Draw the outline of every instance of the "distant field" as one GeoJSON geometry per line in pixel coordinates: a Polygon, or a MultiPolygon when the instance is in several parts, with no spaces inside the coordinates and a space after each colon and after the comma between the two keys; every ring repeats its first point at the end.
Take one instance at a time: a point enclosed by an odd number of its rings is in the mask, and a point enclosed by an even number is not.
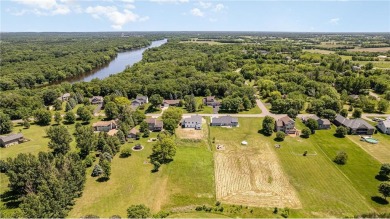
{"type": "Polygon", "coordinates": [[[347,51],[363,52],[386,52],[390,50],[390,47],[381,47],[377,48],[362,48],[348,49],[347,51]]]}
{"type": "Polygon", "coordinates": [[[179,43],[195,43],[204,44],[215,45],[228,44],[226,43],[222,43],[210,40],[204,41],[192,40],[190,41],[182,41],[179,43]]]}
{"type": "Polygon", "coordinates": [[[229,218],[229,217],[222,214],[211,213],[201,212],[195,212],[193,213],[179,213],[168,216],[168,218],[229,218]]]}
{"type": "Polygon", "coordinates": [[[313,49],[305,49],[302,51],[307,52],[313,53],[326,54],[333,54],[336,52],[327,50],[313,49]]]}
{"type": "Polygon", "coordinates": [[[390,68],[390,61],[353,61],[353,63],[355,63],[359,64],[364,65],[370,62],[374,64],[372,65],[376,68],[390,68]]]}

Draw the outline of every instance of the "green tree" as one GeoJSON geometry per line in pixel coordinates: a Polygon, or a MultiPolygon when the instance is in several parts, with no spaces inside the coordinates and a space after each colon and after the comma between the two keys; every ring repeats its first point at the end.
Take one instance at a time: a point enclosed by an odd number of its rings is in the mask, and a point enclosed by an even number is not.
{"type": "Polygon", "coordinates": [[[390,182],[384,182],[380,184],[378,188],[378,191],[382,194],[385,199],[390,196],[390,182]]]}
{"type": "Polygon", "coordinates": [[[142,121],[140,124],[140,132],[142,132],[142,133],[146,131],[147,130],[149,130],[149,127],[146,121],[142,121]]]}
{"type": "Polygon", "coordinates": [[[348,156],[346,152],[342,151],[340,151],[336,156],[333,161],[338,164],[341,165],[347,164],[346,163],[348,159],[348,156]]]}
{"type": "Polygon", "coordinates": [[[273,118],[270,116],[265,116],[265,117],[262,123],[262,130],[263,134],[267,136],[271,136],[273,132],[274,126],[274,122],[275,124],[274,118],[273,118]]]}
{"type": "Polygon", "coordinates": [[[175,128],[176,130],[177,125],[176,121],[173,119],[167,118],[169,119],[165,119],[163,122],[163,125],[164,129],[172,134],[176,133],[175,132],[175,128]]]}
{"type": "Polygon", "coordinates": [[[314,134],[315,130],[318,129],[318,122],[315,120],[311,118],[309,118],[306,123],[306,126],[310,129],[312,134],[314,134]]]}
{"type": "Polygon", "coordinates": [[[247,96],[246,95],[243,99],[243,105],[245,110],[248,110],[252,108],[253,107],[251,102],[247,96]]]}
{"type": "Polygon", "coordinates": [[[308,128],[306,127],[302,129],[302,131],[301,136],[305,138],[309,138],[310,134],[311,134],[311,130],[308,128]]]}
{"type": "Polygon", "coordinates": [[[172,119],[176,125],[177,126],[181,120],[182,118],[182,110],[178,108],[169,108],[163,112],[162,117],[163,122],[169,119],[172,119]]]}
{"type": "Polygon", "coordinates": [[[48,105],[52,105],[54,102],[60,95],[57,91],[58,90],[52,89],[48,89],[44,91],[42,97],[43,100],[45,105],[48,106],[48,105]]]}
{"type": "Polygon", "coordinates": [[[390,164],[388,163],[383,163],[380,169],[379,174],[380,176],[385,177],[390,177],[390,164]]]}
{"type": "Polygon", "coordinates": [[[347,134],[347,129],[345,127],[341,126],[340,126],[336,128],[336,133],[335,133],[337,137],[344,138],[347,134]]]}
{"type": "Polygon", "coordinates": [[[30,123],[28,119],[26,118],[24,119],[23,120],[23,124],[24,128],[29,129],[30,127],[30,123]]]}
{"type": "Polygon", "coordinates": [[[346,118],[348,117],[348,113],[347,109],[343,109],[340,111],[340,115],[346,118]]]}
{"type": "Polygon", "coordinates": [[[294,109],[293,110],[292,108],[288,110],[287,113],[288,116],[295,119],[297,117],[298,113],[298,111],[294,109]]]}
{"type": "Polygon", "coordinates": [[[382,113],[388,112],[387,111],[389,107],[389,101],[384,99],[381,99],[378,103],[378,111],[382,113]]]}
{"type": "Polygon", "coordinates": [[[152,153],[150,156],[152,163],[155,161],[160,162],[158,163],[163,164],[171,162],[176,153],[176,145],[174,141],[169,137],[165,137],[154,144],[152,149],[152,153]]]}
{"type": "Polygon", "coordinates": [[[131,205],[127,210],[127,217],[130,218],[149,218],[151,216],[150,209],[144,205],[142,204],[140,205],[131,205]]]}
{"type": "Polygon", "coordinates": [[[10,118],[7,114],[5,114],[0,111],[0,134],[6,134],[11,132],[13,127],[13,124],[10,118]]]}
{"type": "Polygon", "coordinates": [[[59,123],[62,121],[62,117],[60,112],[55,112],[54,116],[54,120],[57,124],[61,124],[59,123]]]}
{"type": "Polygon", "coordinates": [[[72,110],[73,108],[69,102],[66,103],[65,111],[68,112],[72,110]]]}
{"type": "Polygon", "coordinates": [[[92,114],[88,108],[89,107],[84,107],[82,106],[77,109],[77,113],[80,118],[83,122],[89,122],[92,118],[92,114]]]}
{"type": "Polygon", "coordinates": [[[62,101],[57,99],[56,99],[53,104],[54,109],[55,111],[59,111],[62,110],[62,101]]]}
{"type": "Polygon", "coordinates": [[[42,109],[37,109],[39,110],[34,111],[34,119],[37,124],[43,126],[49,125],[51,121],[51,115],[50,111],[42,109]]]}
{"type": "Polygon", "coordinates": [[[69,124],[73,124],[75,122],[76,118],[75,114],[71,111],[70,111],[66,112],[66,113],[64,117],[65,122],[69,124]]]}
{"type": "Polygon", "coordinates": [[[162,97],[158,94],[154,94],[149,98],[149,102],[150,102],[152,107],[155,108],[159,107],[163,102],[163,97],[162,97]]]}
{"type": "Polygon", "coordinates": [[[61,154],[63,155],[67,153],[70,149],[70,143],[72,139],[70,134],[65,126],[53,126],[46,130],[46,133],[50,140],[48,144],[49,148],[52,149],[54,154],[56,155],[61,154]]]}
{"type": "Polygon", "coordinates": [[[96,177],[99,176],[103,174],[103,170],[99,164],[95,164],[95,165],[91,174],[92,177],[96,177]]]}
{"type": "Polygon", "coordinates": [[[110,177],[111,173],[111,164],[109,160],[105,159],[104,159],[100,162],[99,163],[103,171],[102,177],[106,179],[107,181],[110,177]]]}
{"type": "Polygon", "coordinates": [[[118,117],[119,113],[119,111],[117,105],[113,102],[107,102],[109,103],[105,104],[104,108],[106,116],[109,119],[114,119],[118,117]]]}
{"type": "Polygon", "coordinates": [[[279,141],[283,141],[285,137],[285,133],[281,131],[278,131],[276,134],[276,140],[279,141]]]}
{"type": "Polygon", "coordinates": [[[125,144],[126,143],[126,139],[124,133],[123,134],[122,130],[118,130],[117,135],[118,138],[121,144],[125,144]]]}
{"type": "Polygon", "coordinates": [[[94,149],[96,144],[96,140],[94,132],[91,126],[81,126],[77,128],[76,127],[75,137],[76,141],[76,145],[80,150],[80,157],[83,158],[84,158],[89,155],[90,152],[94,149]]]}
{"type": "Polygon", "coordinates": [[[363,113],[362,109],[358,108],[355,108],[352,114],[352,117],[355,118],[361,118],[362,113],[363,113]]]}

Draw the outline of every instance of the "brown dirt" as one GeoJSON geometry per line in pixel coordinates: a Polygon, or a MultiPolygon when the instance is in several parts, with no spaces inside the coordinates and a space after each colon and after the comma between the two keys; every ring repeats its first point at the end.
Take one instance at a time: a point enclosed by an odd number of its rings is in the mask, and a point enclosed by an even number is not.
{"type": "Polygon", "coordinates": [[[196,130],[193,128],[182,128],[180,127],[176,129],[176,134],[179,138],[184,139],[204,139],[207,134],[207,126],[205,123],[205,119],[202,119],[202,130],[196,130]]]}
{"type": "Polygon", "coordinates": [[[296,193],[280,167],[276,153],[267,145],[261,149],[256,148],[244,150],[239,149],[227,151],[219,151],[215,153],[215,168],[216,194],[217,200],[231,204],[239,204],[258,207],[280,207],[301,208],[302,206],[296,193]]]}

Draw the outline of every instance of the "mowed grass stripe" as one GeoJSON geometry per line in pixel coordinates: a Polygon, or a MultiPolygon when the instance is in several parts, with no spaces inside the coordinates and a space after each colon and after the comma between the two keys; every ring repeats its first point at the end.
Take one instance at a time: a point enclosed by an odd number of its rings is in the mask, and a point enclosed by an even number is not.
{"type": "MultiPolygon", "coordinates": [[[[352,184],[337,168],[329,159],[316,145],[312,138],[307,139],[303,139],[299,137],[286,137],[285,141],[280,143],[283,146],[279,149],[275,149],[280,159],[281,164],[284,170],[288,175],[291,182],[298,192],[304,209],[307,216],[320,216],[324,217],[337,216],[351,216],[359,213],[372,211],[372,209],[361,195],[352,184]],[[304,151],[308,151],[309,155],[305,157],[302,155],[304,151]]],[[[278,143],[272,140],[276,136],[274,135],[271,137],[259,137],[266,139],[273,144],[278,143]]],[[[304,126],[299,122],[296,123],[300,130],[304,126]]],[[[322,136],[322,138],[332,139],[334,137],[332,136],[322,136]]]]}
{"type": "MultiPolygon", "coordinates": [[[[348,138],[337,138],[332,135],[335,131],[335,126],[330,130],[324,130],[316,132],[311,138],[317,147],[321,148],[327,157],[331,160],[334,158],[339,151],[345,151],[348,155],[348,160],[346,165],[338,165],[334,164],[350,181],[355,188],[361,193],[365,200],[369,204],[379,211],[390,211],[389,207],[381,205],[371,200],[371,198],[375,196],[379,196],[377,189],[380,181],[376,180],[375,178],[381,166],[380,162],[373,157],[353,142],[348,138]]],[[[375,145],[371,146],[375,148],[375,145]]]]}

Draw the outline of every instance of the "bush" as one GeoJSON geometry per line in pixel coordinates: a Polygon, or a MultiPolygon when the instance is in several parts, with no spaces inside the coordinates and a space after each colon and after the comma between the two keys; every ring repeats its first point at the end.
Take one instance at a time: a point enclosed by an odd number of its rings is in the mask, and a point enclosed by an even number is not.
{"type": "Polygon", "coordinates": [[[96,164],[94,167],[94,168],[91,175],[92,177],[96,177],[101,175],[102,173],[103,175],[103,170],[100,165],[96,164]]]}
{"type": "Polygon", "coordinates": [[[341,165],[342,165],[346,164],[348,157],[347,153],[343,151],[340,151],[336,156],[333,161],[338,164],[341,165]]]}
{"type": "Polygon", "coordinates": [[[129,157],[130,155],[131,157],[132,152],[131,148],[125,147],[127,148],[123,148],[121,151],[120,157],[125,158],[129,157]]]}
{"type": "Polygon", "coordinates": [[[311,134],[311,130],[310,129],[306,127],[307,128],[303,128],[302,131],[301,136],[304,138],[309,138],[310,134],[311,134]]]}
{"type": "Polygon", "coordinates": [[[218,200],[215,205],[218,206],[222,205],[221,204],[220,200],[219,202],[218,200]]]}
{"type": "Polygon", "coordinates": [[[346,134],[347,136],[347,129],[345,127],[341,126],[340,126],[336,128],[336,136],[341,138],[345,137],[346,134]]]}
{"type": "Polygon", "coordinates": [[[146,218],[150,217],[150,209],[144,205],[142,204],[140,205],[131,205],[127,210],[127,214],[128,218],[146,218]]]}
{"type": "Polygon", "coordinates": [[[281,131],[278,131],[276,134],[276,140],[279,141],[283,141],[285,137],[285,133],[281,131]]]}
{"type": "Polygon", "coordinates": [[[358,108],[355,108],[352,114],[353,118],[360,118],[363,112],[362,109],[358,108]]]}
{"type": "Polygon", "coordinates": [[[9,167],[8,163],[6,161],[2,160],[0,160],[0,172],[2,173],[6,173],[9,167]]]}
{"type": "Polygon", "coordinates": [[[92,156],[90,155],[86,156],[86,157],[84,161],[85,166],[87,167],[91,167],[92,166],[94,161],[93,160],[92,156]]]}

